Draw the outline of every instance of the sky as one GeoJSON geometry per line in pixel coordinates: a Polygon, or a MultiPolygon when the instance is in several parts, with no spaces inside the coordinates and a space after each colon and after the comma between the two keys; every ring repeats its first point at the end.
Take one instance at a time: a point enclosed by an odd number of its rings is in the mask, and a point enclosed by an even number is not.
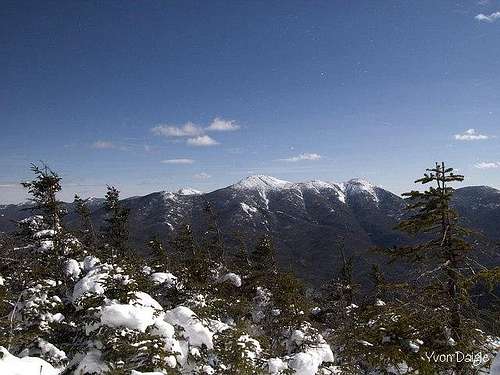
{"type": "Polygon", "coordinates": [[[76,192],[84,197],[104,195],[107,184],[117,186],[125,197],[188,187],[208,191],[229,185],[251,174],[264,174],[291,181],[320,180],[341,182],[358,176],[399,194],[414,187],[411,183],[436,161],[445,161],[466,176],[465,185],[487,185],[500,188],[500,1],[493,0],[275,1],[17,1],[5,0],[0,11],[0,203],[13,203],[26,199],[19,182],[30,178],[30,162],[44,161],[63,178],[63,199],[70,200],[76,192]]]}

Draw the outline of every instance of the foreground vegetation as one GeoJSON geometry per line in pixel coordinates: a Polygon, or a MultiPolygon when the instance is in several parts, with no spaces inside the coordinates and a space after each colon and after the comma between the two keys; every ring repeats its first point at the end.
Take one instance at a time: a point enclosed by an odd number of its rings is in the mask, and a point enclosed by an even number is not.
{"type": "Polygon", "coordinates": [[[379,250],[385,254],[387,261],[404,260],[414,272],[396,281],[387,281],[377,264],[373,266],[371,292],[361,294],[354,280],[351,259],[344,257],[335,277],[320,290],[310,291],[293,274],[281,271],[276,262],[272,238],[264,235],[252,250],[243,246],[229,253],[217,224],[217,215],[209,204],[206,208],[206,229],[201,240],[196,242],[188,222],[178,230],[174,240],[167,243],[160,233],[148,243],[152,256],[140,258],[128,242],[128,210],[120,203],[118,190],[109,186],[106,201],[107,218],[102,228],[95,228],[85,200],[75,196],[75,204],[82,223],[77,230],[66,228],[62,220],[65,213],[57,195],[61,188],[60,176],[44,166],[33,166],[34,180],[23,184],[32,197],[34,216],[19,222],[16,234],[2,236],[0,244],[0,322],[0,371],[3,362],[18,363],[10,355],[41,358],[51,364],[42,369],[44,374],[125,374],[145,372],[203,374],[331,374],[335,373],[358,374],[402,373],[435,374],[474,374],[486,370],[500,343],[494,336],[495,317],[478,310],[473,293],[491,293],[500,281],[500,268],[488,269],[477,263],[470,231],[459,226],[457,214],[449,207],[453,191],[450,184],[464,180],[443,164],[437,164],[416,182],[430,187],[423,192],[413,191],[407,194],[408,216],[399,225],[400,230],[415,236],[417,242],[411,246],[379,250]],[[484,355],[475,361],[457,360],[456,353],[484,355]]]}

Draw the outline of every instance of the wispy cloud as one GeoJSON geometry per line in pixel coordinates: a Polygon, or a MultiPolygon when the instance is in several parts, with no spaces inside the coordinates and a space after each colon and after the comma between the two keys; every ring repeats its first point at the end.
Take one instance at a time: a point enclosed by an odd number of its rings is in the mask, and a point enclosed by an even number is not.
{"type": "Polygon", "coordinates": [[[499,168],[500,166],[500,162],[479,162],[474,165],[475,168],[482,169],[492,169],[499,168]]]}
{"type": "Polygon", "coordinates": [[[217,117],[206,127],[198,126],[191,122],[188,122],[180,126],[169,125],[167,124],[161,124],[151,128],[151,132],[156,135],[171,138],[187,138],[186,143],[193,146],[211,146],[219,144],[215,139],[207,135],[207,132],[226,132],[239,130],[240,126],[233,120],[227,120],[217,117]]]}
{"type": "Polygon", "coordinates": [[[239,129],[240,127],[235,121],[231,120],[225,120],[221,118],[217,117],[216,117],[212,122],[206,129],[208,131],[234,131],[239,129]]]}
{"type": "Polygon", "coordinates": [[[485,22],[492,23],[500,19],[500,11],[498,11],[490,14],[489,15],[483,14],[482,13],[475,16],[475,19],[481,22],[485,22]]]}
{"type": "Polygon", "coordinates": [[[194,160],[192,159],[184,158],[181,158],[177,159],[170,159],[162,160],[161,163],[166,164],[193,164],[194,162],[194,160]]]}
{"type": "Polygon", "coordinates": [[[97,140],[99,141],[95,141],[91,146],[92,148],[97,149],[115,149],[116,147],[116,146],[113,142],[101,140],[97,140]]]}
{"type": "Polygon", "coordinates": [[[322,156],[316,153],[303,153],[296,156],[288,158],[282,159],[278,159],[281,161],[291,162],[308,161],[313,161],[320,160],[322,156]]]}
{"type": "Polygon", "coordinates": [[[205,180],[211,178],[211,175],[208,174],[204,172],[202,172],[195,174],[193,177],[196,179],[205,180]]]}
{"type": "Polygon", "coordinates": [[[457,140],[464,141],[468,141],[485,140],[490,138],[490,136],[478,133],[476,130],[471,128],[460,134],[455,134],[454,137],[457,140]]]}
{"type": "Polygon", "coordinates": [[[202,135],[204,136],[193,137],[195,138],[190,138],[187,140],[187,144],[193,146],[202,146],[200,147],[207,146],[213,146],[219,144],[216,140],[207,135],[202,135]]]}
{"type": "Polygon", "coordinates": [[[167,137],[190,137],[199,135],[203,133],[203,129],[196,125],[191,122],[188,122],[181,126],[163,125],[154,126],[151,130],[154,134],[167,137]]]}

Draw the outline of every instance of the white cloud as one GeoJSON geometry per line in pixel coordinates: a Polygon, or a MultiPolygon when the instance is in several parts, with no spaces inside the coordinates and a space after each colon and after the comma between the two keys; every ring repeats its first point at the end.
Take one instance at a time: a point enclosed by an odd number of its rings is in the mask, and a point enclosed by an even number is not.
{"type": "Polygon", "coordinates": [[[492,169],[499,168],[500,166],[500,162],[480,162],[476,164],[475,163],[474,167],[480,169],[492,169]]]}
{"type": "Polygon", "coordinates": [[[233,131],[237,130],[241,127],[240,126],[236,124],[236,122],[232,120],[225,120],[218,117],[216,117],[212,122],[206,129],[208,131],[233,131]]]}
{"type": "Polygon", "coordinates": [[[181,158],[179,159],[170,159],[162,160],[161,163],[166,164],[193,164],[194,162],[194,160],[193,159],[181,158]]]}
{"type": "Polygon", "coordinates": [[[475,129],[469,129],[467,130],[461,134],[455,134],[454,137],[456,140],[465,141],[485,140],[490,138],[490,136],[477,133],[475,129]]]}
{"type": "Polygon", "coordinates": [[[481,22],[485,22],[492,23],[499,19],[500,19],[500,11],[496,11],[498,12],[494,12],[488,15],[482,14],[482,13],[475,16],[475,19],[481,22]]]}
{"type": "Polygon", "coordinates": [[[154,134],[163,136],[168,137],[190,137],[197,136],[203,134],[203,129],[200,127],[190,122],[189,122],[179,127],[178,126],[164,125],[159,125],[150,129],[154,134]]]}
{"type": "Polygon", "coordinates": [[[99,149],[112,149],[116,148],[116,145],[113,143],[109,141],[98,140],[91,145],[92,148],[99,149]]]}
{"type": "Polygon", "coordinates": [[[282,159],[279,160],[289,162],[308,161],[313,161],[320,160],[322,156],[316,153],[303,153],[296,156],[288,158],[282,159]]]}
{"type": "Polygon", "coordinates": [[[202,173],[198,173],[193,176],[193,177],[197,179],[204,180],[211,178],[211,175],[208,174],[204,172],[200,172],[202,173]]]}
{"type": "Polygon", "coordinates": [[[202,135],[204,136],[199,136],[194,138],[190,138],[186,141],[188,145],[197,146],[211,146],[216,145],[219,143],[208,135],[202,135]]]}

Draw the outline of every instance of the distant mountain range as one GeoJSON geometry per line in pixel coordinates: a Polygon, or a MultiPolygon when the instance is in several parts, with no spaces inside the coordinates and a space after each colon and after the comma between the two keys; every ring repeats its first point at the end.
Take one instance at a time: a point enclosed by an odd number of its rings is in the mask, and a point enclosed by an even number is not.
{"type": "MultiPolygon", "coordinates": [[[[144,243],[156,233],[168,240],[185,223],[190,223],[198,236],[206,229],[207,216],[203,209],[208,201],[212,206],[229,249],[235,245],[237,235],[244,238],[250,247],[261,234],[268,233],[273,237],[277,247],[279,261],[282,267],[291,269],[304,279],[317,285],[336,274],[341,264],[340,245],[344,247],[346,256],[353,256],[356,274],[361,281],[366,278],[372,264],[385,261],[380,255],[370,249],[377,247],[387,247],[408,243],[413,240],[393,229],[405,213],[405,203],[402,198],[386,190],[359,179],[355,179],[342,183],[315,181],[294,183],[256,174],[230,186],[204,194],[192,189],[183,189],[177,192],[157,192],[144,196],[125,199],[123,203],[130,208],[130,235],[138,250],[145,251],[144,243]]],[[[488,251],[480,254],[481,261],[490,264],[500,264],[500,257],[493,244],[500,241],[500,191],[490,187],[476,186],[457,189],[452,203],[459,213],[463,224],[479,233],[478,247],[488,251]]],[[[29,215],[28,204],[0,206],[0,231],[11,231],[16,227],[13,222],[29,215]]],[[[91,199],[90,203],[93,219],[98,227],[104,219],[103,199],[91,199]]],[[[68,213],[67,220],[70,225],[77,225],[72,203],[68,203],[68,213]]],[[[406,265],[391,266],[391,273],[412,272],[406,265]]]]}

